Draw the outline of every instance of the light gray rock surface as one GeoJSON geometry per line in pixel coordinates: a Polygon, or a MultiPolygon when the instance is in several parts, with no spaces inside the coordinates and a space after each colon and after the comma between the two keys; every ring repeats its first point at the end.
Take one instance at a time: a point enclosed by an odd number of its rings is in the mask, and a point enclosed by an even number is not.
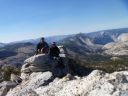
{"type": "Polygon", "coordinates": [[[51,72],[47,72],[41,73],[43,72],[36,72],[38,73],[33,73],[30,75],[28,80],[23,80],[22,83],[15,87],[14,89],[10,90],[6,96],[38,96],[35,91],[35,89],[39,88],[39,87],[44,85],[48,83],[48,79],[49,81],[52,77],[52,73],[51,72]]]}
{"type": "Polygon", "coordinates": [[[1,71],[0,73],[0,81],[1,83],[4,79],[3,73],[1,71]]]}
{"type": "Polygon", "coordinates": [[[13,83],[14,82],[18,84],[22,82],[22,80],[19,76],[12,73],[10,77],[10,79],[13,83]]]}
{"type": "Polygon", "coordinates": [[[39,54],[41,55],[36,55],[31,57],[26,60],[25,60],[24,64],[25,63],[22,67],[21,72],[23,73],[27,73],[38,72],[42,72],[50,70],[51,66],[48,62],[49,62],[49,59],[47,54],[39,54]]]}
{"type": "Polygon", "coordinates": [[[128,41],[128,33],[124,33],[122,34],[118,37],[118,41],[119,41],[123,42],[128,41]]]}
{"type": "Polygon", "coordinates": [[[50,81],[48,80],[52,78],[52,74],[51,72],[47,72],[41,73],[43,72],[32,73],[27,81],[23,81],[20,85],[17,86],[13,89],[8,92],[7,96],[128,96],[128,71],[116,72],[109,74],[98,70],[94,70],[90,75],[82,77],[74,76],[68,74],[68,75],[62,78],[56,78],[52,81],[50,81]],[[46,82],[50,82],[48,83],[47,83],[46,82]]]}
{"type": "Polygon", "coordinates": [[[6,95],[10,89],[15,87],[17,84],[13,82],[9,81],[5,81],[1,83],[0,84],[0,96],[6,96],[6,95]]]}
{"type": "Polygon", "coordinates": [[[64,46],[59,46],[61,54],[60,52],[60,57],[61,58],[51,59],[48,54],[41,54],[33,56],[25,60],[23,65],[21,69],[21,78],[23,79],[27,79],[30,74],[34,72],[42,72],[51,71],[54,75],[62,77],[60,76],[62,76],[67,74],[68,72],[68,58],[66,56],[66,52],[64,48],[62,47],[64,46]]]}

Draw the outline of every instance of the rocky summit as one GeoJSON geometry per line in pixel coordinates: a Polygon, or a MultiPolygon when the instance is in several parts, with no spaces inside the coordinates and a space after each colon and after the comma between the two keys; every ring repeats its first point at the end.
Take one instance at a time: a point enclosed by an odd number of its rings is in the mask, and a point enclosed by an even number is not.
{"type": "Polygon", "coordinates": [[[18,85],[14,88],[9,91],[6,96],[128,96],[128,73],[127,71],[121,72],[116,72],[111,74],[105,73],[101,71],[97,70],[96,70],[87,76],[82,77],[74,76],[68,74],[68,75],[62,78],[57,78],[52,79],[53,77],[52,73],[50,72],[35,72],[30,75],[28,80],[23,80],[21,84],[18,85]]]}
{"type": "MultiPolygon", "coordinates": [[[[115,72],[110,74],[99,70],[94,70],[88,75],[79,76],[78,74],[72,74],[72,72],[75,68],[77,69],[79,68],[69,66],[71,62],[71,60],[67,58],[66,53],[66,52],[62,46],[60,46],[61,52],[60,56],[61,60],[62,61],[58,63],[58,58],[52,59],[51,60],[47,54],[41,54],[33,56],[25,60],[23,65],[21,69],[21,76],[18,76],[14,74],[11,75],[11,81],[5,81],[1,83],[0,84],[0,96],[128,96],[128,71],[115,72]]],[[[82,68],[81,71],[82,73],[82,68]]]]}

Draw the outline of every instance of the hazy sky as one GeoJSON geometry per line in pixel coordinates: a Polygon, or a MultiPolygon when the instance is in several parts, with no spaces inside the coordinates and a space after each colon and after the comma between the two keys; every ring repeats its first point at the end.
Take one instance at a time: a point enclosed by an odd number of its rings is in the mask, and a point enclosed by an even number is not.
{"type": "Polygon", "coordinates": [[[126,6],[127,0],[0,0],[0,42],[10,42],[14,41],[40,37],[45,36],[60,35],[65,34],[69,34],[83,32],[87,32],[105,29],[111,29],[115,28],[128,27],[128,7],[126,6]]]}

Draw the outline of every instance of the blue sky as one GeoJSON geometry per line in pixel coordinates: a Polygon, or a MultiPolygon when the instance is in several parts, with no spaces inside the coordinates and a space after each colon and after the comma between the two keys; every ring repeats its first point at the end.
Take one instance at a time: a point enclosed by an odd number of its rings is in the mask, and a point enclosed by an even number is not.
{"type": "Polygon", "coordinates": [[[57,35],[70,34],[82,32],[88,32],[100,30],[104,29],[108,29],[119,28],[128,27],[128,13],[127,0],[0,0],[0,42],[9,42],[22,40],[27,39],[36,38],[44,36],[50,36],[57,35]]]}

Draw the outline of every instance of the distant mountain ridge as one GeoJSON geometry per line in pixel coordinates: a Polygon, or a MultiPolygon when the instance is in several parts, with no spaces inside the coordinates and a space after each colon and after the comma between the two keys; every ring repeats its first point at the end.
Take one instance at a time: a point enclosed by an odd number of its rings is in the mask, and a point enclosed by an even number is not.
{"type": "MultiPolygon", "coordinates": [[[[45,37],[45,38],[48,43],[57,42],[58,42],[70,36],[71,35],[59,35],[57,36],[53,36],[45,37]]],[[[11,44],[18,43],[25,43],[29,42],[34,44],[38,44],[36,43],[40,42],[40,40],[43,36],[42,37],[35,39],[22,40],[22,41],[11,42],[11,44]]]]}
{"type": "Polygon", "coordinates": [[[95,54],[105,51],[101,48],[105,45],[112,42],[117,42],[119,38],[120,35],[126,33],[128,33],[128,28],[123,28],[119,29],[116,29],[106,30],[94,32],[88,33],[81,33],[74,35],[68,36],[70,37],[63,39],[64,40],[60,41],[62,45],[63,44],[71,53],[72,54],[73,54],[77,53],[81,55],[95,54]]]}
{"type": "MultiPolygon", "coordinates": [[[[85,34],[88,38],[89,37],[92,38],[94,42],[94,43],[104,45],[111,42],[117,41],[118,36],[123,33],[128,33],[128,28],[121,28],[117,29],[112,29],[104,30],[93,32],[84,33],[84,32],[80,34],[85,34]]],[[[68,35],[63,35],[53,36],[45,37],[47,42],[49,43],[54,42],[59,42],[66,38],[77,35],[75,34],[72,34],[68,35]]],[[[35,39],[21,40],[23,41],[10,42],[13,43],[24,43],[29,42],[35,44],[37,44],[40,40],[41,36],[40,38],[35,39]]],[[[81,33],[77,33],[79,34],[81,33]]]]}
{"type": "MultiPolygon", "coordinates": [[[[58,45],[64,45],[67,49],[70,54],[71,55],[75,58],[81,57],[78,59],[83,60],[86,62],[88,61],[88,62],[100,60],[102,57],[103,61],[107,58],[107,59],[111,59],[105,56],[109,55],[111,54],[104,54],[107,52],[112,53],[117,51],[118,49],[109,50],[110,49],[104,49],[103,47],[107,44],[111,43],[112,42],[117,45],[122,43],[118,43],[118,39],[124,40],[121,38],[125,38],[120,34],[128,33],[128,28],[122,28],[120,29],[115,29],[100,31],[89,33],[82,33],[69,35],[55,36],[50,37],[46,37],[46,40],[48,43],[57,42],[58,45]]],[[[0,49],[0,60],[4,61],[8,64],[22,64],[23,61],[30,56],[34,55],[36,49],[36,45],[40,40],[40,38],[37,39],[27,40],[16,42],[10,43],[1,48],[0,49]]],[[[119,49],[128,50],[126,49],[127,48],[121,47],[125,45],[122,45],[119,49]]],[[[126,39],[128,38],[126,37],[125,37],[126,39]]]]}
{"type": "Polygon", "coordinates": [[[85,35],[87,34],[79,33],[81,34],[77,34],[73,36],[71,36],[67,38],[62,40],[61,43],[63,45],[70,50],[76,52],[77,53],[78,52],[80,54],[85,54],[92,53],[96,52],[96,51],[99,47],[100,45],[94,43],[92,38],[91,38],[87,36],[85,35]]]}
{"type": "Polygon", "coordinates": [[[118,36],[122,34],[123,33],[128,33],[128,28],[119,28],[121,29],[117,29],[103,30],[95,32],[87,33],[86,34],[86,35],[93,39],[96,44],[100,44],[104,45],[108,43],[117,41],[118,40],[118,36]]]}
{"type": "MultiPolygon", "coordinates": [[[[88,37],[92,38],[94,43],[104,45],[111,42],[117,41],[119,35],[121,35],[123,33],[128,33],[128,28],[122,28],[118,29],[114,29],[104,30],[93,32],[85,33],[81,33],[84,34],[88,37]]],[[[75,36],[75,34],[70,34],[72,35],[62,35],[54,36],[46,37],[46,41],[50,43],[56,41],[54,42],[58,42],[62,40],[71,36],[75,36]]],[[[36,39],[34,39],[19,41],[22,42],[30,42],[36,44],[40,41],[40,38],[36,39]]]]}
{"type": "Polygon", "coordinates": [[[0,47],[3,47],[7,44],[2,43],[0,43],[0,47]]]}

